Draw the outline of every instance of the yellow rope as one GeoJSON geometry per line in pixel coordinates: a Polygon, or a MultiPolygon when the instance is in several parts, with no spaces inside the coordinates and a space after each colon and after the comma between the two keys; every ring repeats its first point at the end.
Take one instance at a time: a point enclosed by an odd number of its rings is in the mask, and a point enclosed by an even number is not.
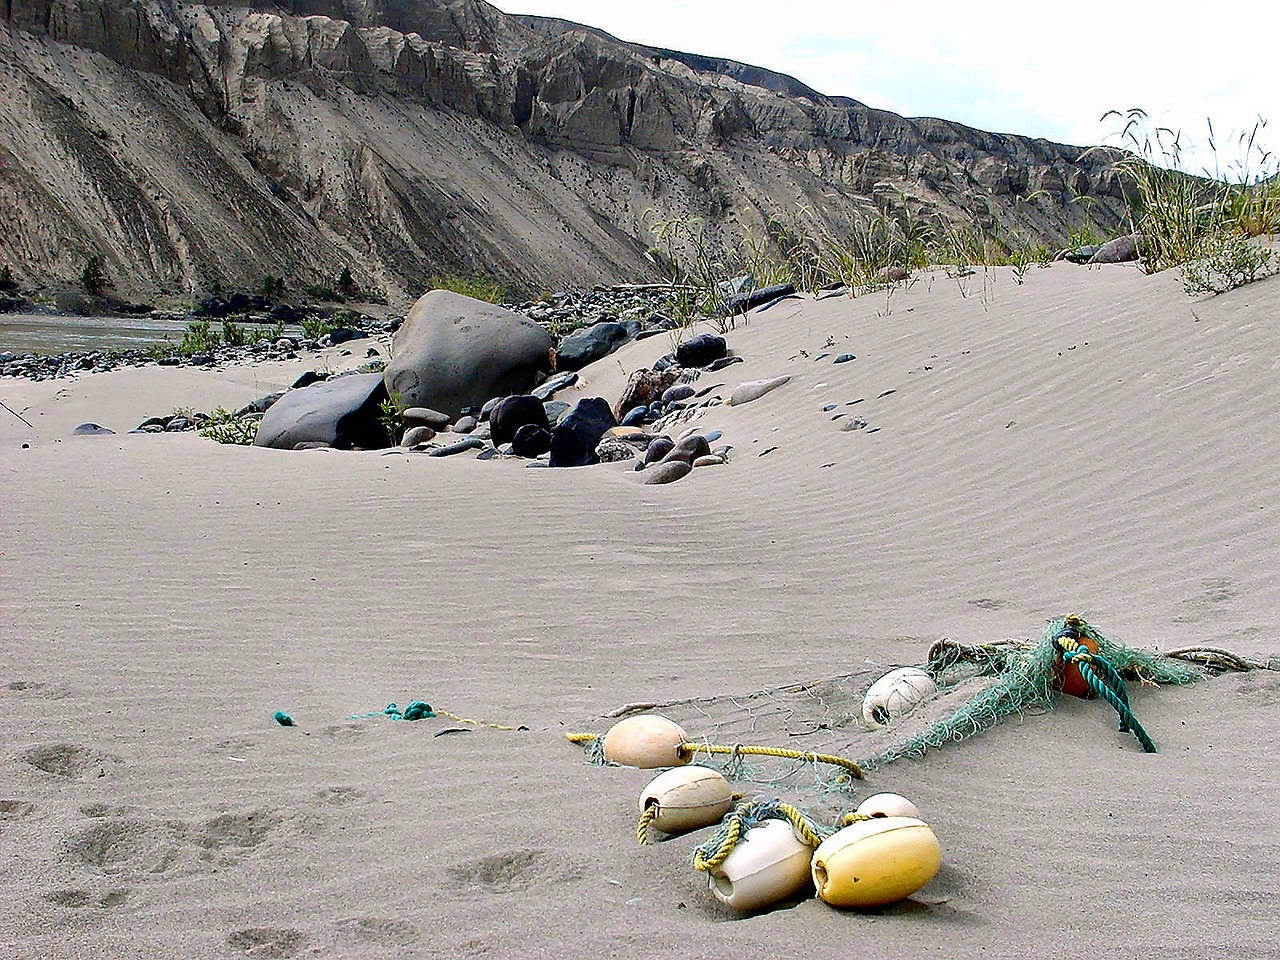
{"type": "Polygon", "coordinates": [[[838,822],[841,828],[849,826],[856,823],[863,822],[874,819],[873,817],[853,812],[848,812],[842,816],[838,822]]]}
{"type": "Polygon", "coordinates": [[[652,843],[649,833],[653,822],[657,817],[660,809],[658,803],[651,803],[645,809],[638,821],[636,829],[636,839],[641,846],[652,843]]]}
{"type": "Polygon", "coordinates": [[[584,732],[566,732],[565,737],[569,742],[577,744],[591,743],[598,739],[597,735],[584,732]]]}
{"type": "Polygon", "coordinates": [[[432,708],[433,712],[438,716],[450,719],[456,722],[485,727],[498,730],[513,731],[520,729],[516,726],[504,725],[482,720],[475,720],[462,717],[447,711],[436,708],[432,708]]]}
{"type": "Polygon", "coordinates": [[[747,754],[824,763],[844,768],[856,779],[863,779],[863,774],[859,766],[855,762],[838,756],[809,752],[761,746],[737,745],[731,746],[690,742],[684,742],[677,748],[680,755],[687,760],[693,753],[740,755],[747,754]]]}
{"type": "Polygon", "coordinates": [[[710,872],[722,864],[727,859],[739,840],[742,830],[742,815],[740,810],[734,810],[726,819],[725,834],[720,844],[711,856],[706,856],[700,846],[694,851],[693,865],[696,870],[703,872],[710,872]]]}
{"type": "Polygon", "coordinates": [[[815,830],[813,825],[800,810],[789,804],[781,803],[778,807],[779,811],[783,813],[790,823],[801,842],[812,848],[819,846],[824,838],[815,830]]]}

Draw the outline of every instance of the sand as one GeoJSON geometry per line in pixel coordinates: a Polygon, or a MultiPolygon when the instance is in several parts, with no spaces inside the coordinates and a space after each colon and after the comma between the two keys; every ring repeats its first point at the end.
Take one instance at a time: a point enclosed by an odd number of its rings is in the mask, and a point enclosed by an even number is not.
{"type": "MultiPolygon", "coordinates": [[[[0,382],[0,397],[36,427],[0,412],[0,864],[0,957],[919,957],[1279,957],[1274,766],[1280,675],[1265,671],[1209,678],[1189,688],[1134,688],[1134,710],[1161,748],[1145,756],[1102,703],[1077,701],[873,773],[856,797],[891,789],[915,800],[943,843],[943,871],[910,902],[868,914],[838,912],[814,900],[744,920],[715,905],[688,857],[705,832],[642,848],[633,841],[635,800],[649,773],[588,765],[565,731],[608,728],[602,715],[629,702],[743,694],[785,682],[921,662],[931,641],[1036,637],[1047,619],[1077,611],[1112,638],[1146,648],[1215,644],[1254,656],[1275,655],[1280,557],[1275,329],[1280,278],[1205,301],[1187,300],[1174,277],[1062,265],[1031,271],[1021,287],[1001,269],[959,283],[935,274],[892,296],[785,301],[738,324],[727,339],[746,360],[698,384],[791,375],[792,381],[750,405],[715,408],[699,423],[722,429],[734,458],[666,487],[641,486],[621,464],[549,472],[509,462],[221,447],[192,435],[122,435],[146,414],[239,403],[293,380],[304,362],[203,372],[150,368],[49,383],[0,382]],[[475,728],[445,719],[406,723],[347,717],[414,699],[527,731],[475,728]],[[69,437],[87,419],[122,431],[112,438],[69,437]],[[294,729],[272,723],[277,708],[297,719],[294,729]]],[[[671,348],[654,337],[590,366],[578,394],[615,397],[627,373],[671,348]]],[[[800,785],[776,796],[825,814],[835,802],[800,785]]],[[[763,737],[786,725],[762,715],[763,737]]]]}

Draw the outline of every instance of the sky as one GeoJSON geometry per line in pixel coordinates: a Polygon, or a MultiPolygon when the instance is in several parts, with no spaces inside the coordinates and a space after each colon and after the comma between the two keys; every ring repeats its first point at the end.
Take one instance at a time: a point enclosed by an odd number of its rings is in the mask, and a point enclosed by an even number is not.
{"type": "Polygon", "coordinates": [[[1124,120],[1100,118],[1109,110],[1145,109],[1155,123],[1182,133],[1183,163],[1190,171],[1229,174],[1245,153],[1236,144],[1261,118],[1275,121],[1260,132],[1260,143],[1280,148],[1280,58],[1275,43],[1280,31],[1280,3],[1239,0],[1223,5],[1207,0],[1061,2],[1057,0],[868,3],[855,0],[774,0],[770,2],[723,2],[559,0],[499,0],[498,6],[508,12],[560,17],[600,28],[624,40],[742,61],[791,75],[824,94],[845,96],[910,117],[933,116],[996,132],[1015,133],[1075,145],[1120,144],[1124,120]],[[1210,152],[1207,120],[1212,122],[1218,154],[1210,152]]]}

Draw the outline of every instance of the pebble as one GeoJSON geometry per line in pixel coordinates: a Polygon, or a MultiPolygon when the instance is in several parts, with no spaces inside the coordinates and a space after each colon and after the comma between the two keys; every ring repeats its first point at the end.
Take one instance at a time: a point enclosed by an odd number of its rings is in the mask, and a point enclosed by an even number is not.
{"type": "Polygon", "coordinates": [[[79,436],[105,436],[114,435],[115,431],[92,422],[86,422],[75,427],[72,432],[72,435],[79,436]]]}
{"type": "Polygon", "coordinates": [[[483,448],[485,445],[484,441],[474,437],[469,437],[460,441],[427,451],[428,455],[434,457],[445,457],[465,452],[469,450],[483,448]]]}
{"type": "Polygon", "coordinates": [[[719,359],[708,365],[706,369],[711,372],[718,371],[736,363],[744,362],[744,358],[737,356],[727,356],[719,359]]]}
{"type": "Polygon", "coordinates": [[[459,434],[468,434],[475,430],[478,424],[477,419],[473,416],[462,416],[452,427],[453,432],[459,434]]]}
{"type": "Polygon", "coordinates": [[[785,384],[790,380],[790,376],[782,376],[774,378],[743,382],[733,391],[729,401],[729,405],[736,406],[751,402],[785,384]]]}
{"type": "Polygon", "coordinates": [[[401,446],[406,447],[413,447],[431,441],[436,436],[436,431],[431,427],[424,425],[411,427],[405,431],[401,441],[401,446]]]}
{"type": "Polygon", "coordinates": [[[691,464],[683,460],[671,460],[658,464],[646,472],[644,484],[648,485],[667,484],[678,480],[689,474],[693,469],[691,464]]]}
{"type": "Polygon", "coordinates": [[[836,364],[842,364],[856,359],[855,355],[847,353],[837,356],[833,362],[836,364]]]}
{"type": "Polygon", "coordinates": [[[402,419],[407,427],[423,425],[431,427],[437,431],[442,430],[449,426],[451,419],[448,415],[425,407],[411,407],[403,410],[402,419]]]}
{"type": "Polygon", "coordinates": [[[724,458],[713,454],[709,454],[696,458],[691,465],[695,468],[718,465],[722,465],[726,462],[724,458]]]}

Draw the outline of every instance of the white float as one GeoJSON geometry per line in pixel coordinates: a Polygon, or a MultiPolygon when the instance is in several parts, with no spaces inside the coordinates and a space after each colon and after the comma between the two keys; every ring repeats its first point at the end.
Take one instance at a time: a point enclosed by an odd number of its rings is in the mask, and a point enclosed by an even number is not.
{"type": "Polygon", "coordinates": [[[877,907],[903,899],[920,889],[936,875],[941,864],[940,847],[931,827],[918,819],[906,817],[887,817],[858,822],[837,832],[819,846],[812,857],[812,879],[820,898],[832,906],[850,908],[877,907]]]}
{"type": "Polygon", "coordinates": [[[729,812],[734,803],[733,788],[718,771],[695,765],[674,768],[660,774],[650,782],[639,797],[638,806],[642,813],[654,808],[652,826],[666,834],[680,834],[716,824],[729,812]]]}
{"type": "Polygon", "coordinates": [[[864,696],[861,712],[864,723],[871,729],[882,727],[908,712],[921,702],[937,693],[936,685],[926,672],[916,667],[902,667],[889,672],[875,681],[864,696]]]}
{"type": "Polygon", "coordinates": [[[745,912],[755,911],[812,891],[811,859],[813,850],[797,838],[791,824],[784,820],[772,819],[748,830],[725,860],[708,875],[709,889],[718,900],[734,909],[745,912]]]}
{"type": "Polygon", "coordinates": [[[678,749],[688,740],[686,732],[675,722],[659,715],[644,714],[620,720],[606,733],[602,747],[606,760],[622,765],[647,769],[680,766],[688,763],[689,758],[678,749]]]}
{"type": "Polygon", "coordinates": [[[909,800],[899,795],[890,793],[881,793],[869,797],[860,804],[855,812],[860,815],[878,818],[887,817],[903,817],[920,818],[920,812],[916,805],[909,800]]]}

